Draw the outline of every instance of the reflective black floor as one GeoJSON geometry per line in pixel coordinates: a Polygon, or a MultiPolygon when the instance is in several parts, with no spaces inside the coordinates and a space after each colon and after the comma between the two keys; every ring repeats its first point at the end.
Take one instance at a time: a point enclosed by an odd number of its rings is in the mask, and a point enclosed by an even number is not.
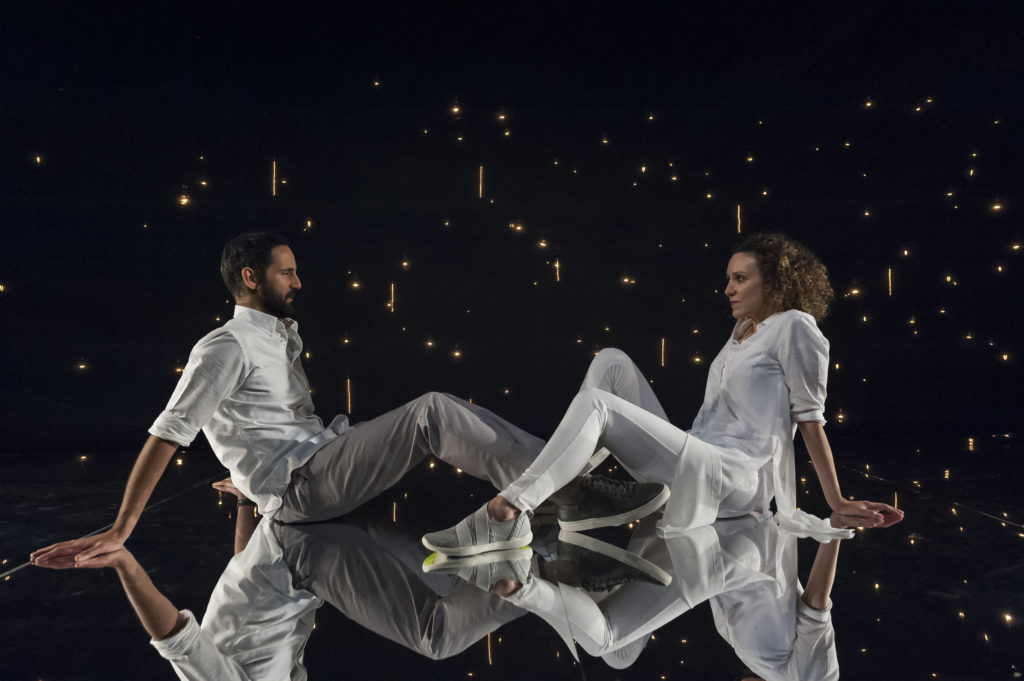
{"type": "MultiPolygon", "coordinates": [[[[597,610],[580,610],[579,589],[553,587],[558,599],[523,613],[451,575],[424,575],[416,568],[428,553],[417,543],[422,532],[449,526],[489,496],[487,485],[430,460],[355,515],[325,528],[306,526],[273,533],[311,588],[346,611],[348,617],[329,604],[319,609],[304,657],[310,678],[336,678],[342,669],[354,678],[531,678],[578,679],[741,678],[744,666],[718,630],[706,597],[719,592],[702,585],[700,577],[676,573],[668,589],[695,605],[643,638],[647,641],[634,663],[620,671],[585,652],[602,611],[615,637],[642,630],[614,614],[641,600],[621,596],[637,583],[621,585],[597,610]],[[579,662],[552,624],[565,621],[562,631],[580,640],[579,662]]],[[[1001,463],[1015,455],[1015,439],[1002,437],[985,462],[928,471],[930,467],[886,464],[840,470],[846,495],[898,502],[907,520],[890,528],[862,531],[840,544],[837,577],[832,591],[835,656],[844,679],[1013,679],[1024,670],[1024,531],[1010,491],[1020,475],[1001,463]]],[[[25,455],[4,459],[2,538],[4,627],[0,645],[4,679],[174,679],[172,668],[149,644],[111,570],[52,571],[21,566],[32,548],[101,527],[113,517],[133,454],[79,454],[44,465],[25,455]],[[52,486],[50,479],[76,481],[52,486]]],[[[157,585],[177,607],[191,609],[201,618],[214,587],[232,553],[233,505],[208,486],[221,475],[208,452],[194,451],[184,455],[154,496],[165,501],[147,512],[129,546],[157,585]]],[[[819,545],[812,539],[795,540],[799,578],[805,582],[819,545]]],[[[635,528],[624,527],[586,533],[620,547],[636,545],[635,528]]],[[[543,563],[559,545],[538,531],[536,564],[543,563]]],[[[730,562],[746,560],[720,529],[719,544],[730,562]]],[[[818,490],[809,487],[807,510],[816,510],[818,490]]],[[[533,580],[554,583],[535,567],[533,580]]]]}

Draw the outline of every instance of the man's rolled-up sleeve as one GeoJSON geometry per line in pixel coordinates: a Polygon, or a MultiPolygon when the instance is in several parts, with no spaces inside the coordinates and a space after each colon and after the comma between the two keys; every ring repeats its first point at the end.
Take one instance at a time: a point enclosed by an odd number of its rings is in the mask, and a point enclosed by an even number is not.
{"type": "Polygon", "coordinates": [[[246,371],[246,360],[239,344],[229,332],[219,332],[205,337],[192,350],[189,360],[167,405],[149,429],[149,433],[162,439],[185,446],[190,444],[223,400],[241,385],[246,371]]]}
{"type": "Polygon", "coordinates": [[[179,678],[185,681],[207,681],[214,679],[221,681],[247,681],[249,677],[233,659],[219,650],[209,637],[201,629],[192,612],[188,610],[181,610],[187,619],[186,625],[178,632],[172,636],[161,640],[152,639],[151,643],[161,656],[170,662],[179,678]]]}
{"type": "Polygon", "coordinates": [[[829,359],[829,343],[810,316],[801,314],[795,317],[788,329],[784,329],[779,348],[779,360],[790,395],[790,412],[794,422],[814,422],[825,423],[824,410],[829,359]]]}

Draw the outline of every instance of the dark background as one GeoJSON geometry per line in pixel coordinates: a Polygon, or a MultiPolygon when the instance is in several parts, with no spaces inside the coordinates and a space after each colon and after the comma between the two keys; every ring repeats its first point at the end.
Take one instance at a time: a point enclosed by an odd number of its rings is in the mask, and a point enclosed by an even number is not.
{"type": "MultiPolygon", "coordinates": [[[[842,563],[862,569],[840,577],[848,606],[881,579],[885,613],[901,613],[862,635],[877,610],[845,608],[837,625],[843,667],[880,678],[876,659],[855,651],[901,641],[901,678],[926,678],[933,668],[967,679],[976,659],[1001,674],[1021,661],[1014,631],[987,649],[1007,602],[1019,606],[1021,330],[1024,11],[1018,3],[717,3],[529,6],[479,3],[336,5],[37,3],[6,4],[0,17],[0,490],[5,494],[2,555],[16,565],[32,548],[92,530],[113,518],[134,455],[171,392],[193,343],[232,314],[218,271],[220,249],[230,236],[255,229],[276,229],[292,239],[304,287],[295,303],[316,404],[325,421],[346,408],[350,380],[353,421],[365,420],[431,389],[473,399],[542,437],[552,431],[597,348],[617,345],[636,359],[676,424],[687,428],[700,405],[708,365],[733,326],[721,287],[741,208],[742,234],[775,229],[805,242],[828,266],[838,299],[821,327],[832,346],[827,425],[846,492],[866,497],[881,492],[851,472],[867,467],[910,508],[907,521],[842,563]],[[965,650],[915,634],[955,624],[957,608],[968,611],[965,650]],[[947,517],[952,501],[977,510],[975,544],[962,544],[964,516],[947,517]]],[[[227,525],[205,541],[220,548],[189,578],[181,573],[179,545],[144,561],[162,586],[196,609],[226,558],[227,525]]],[[[16,628],[23,641],[75,603],[71,638],[83,645],[96,617],[71,582],[26,570],[18,575],[62,595],[16,628]]],[[[154,498],[217,473],[201,435],[154,498]]],[[[136,627],[114,585],[95,591],[129,631],[136,627]]],[[[46,647],[33,651],[28,671],[50,669],[46,647]]],[[[456,518],[470,506],[458,498],[447,515],[456,518]]]]}

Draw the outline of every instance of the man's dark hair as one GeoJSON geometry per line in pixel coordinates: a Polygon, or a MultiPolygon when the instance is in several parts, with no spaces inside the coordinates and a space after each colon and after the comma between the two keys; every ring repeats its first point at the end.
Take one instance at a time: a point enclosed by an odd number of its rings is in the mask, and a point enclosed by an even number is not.
{"type": "Polygon", "coordinates": [[[223,250],[220,267],[221,276],[230,293],[236,297],[245,293],[245,287],[242,280],[241,270],[246,267],[252,268],[260,278],[272,262],[272,249],[279,245],[290,246],[289,242],[280,234],[268,232],[253,232],[236,236],[229,241],[223,250]]]}

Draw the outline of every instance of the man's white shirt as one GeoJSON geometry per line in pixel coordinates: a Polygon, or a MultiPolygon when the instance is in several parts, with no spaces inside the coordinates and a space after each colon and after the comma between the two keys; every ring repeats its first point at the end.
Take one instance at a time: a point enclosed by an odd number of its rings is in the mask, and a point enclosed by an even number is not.
{"type": "Polygon", "coordinates": [[[231,320],[202,338],[192,349],[187,365],[166,407],[148,431],[153,435],[187,447],[202,429],[218,459],[229,470],[235,486],[256,503],[264,515],[273,515],[279,508],[293,471],[308,461],[318,449],[348,429],[348,418],[340,414],[327,429],[314,411],[309,384],[301,363],[302,344],[295,320],[280,318],[238,305],[231,320]]]}

